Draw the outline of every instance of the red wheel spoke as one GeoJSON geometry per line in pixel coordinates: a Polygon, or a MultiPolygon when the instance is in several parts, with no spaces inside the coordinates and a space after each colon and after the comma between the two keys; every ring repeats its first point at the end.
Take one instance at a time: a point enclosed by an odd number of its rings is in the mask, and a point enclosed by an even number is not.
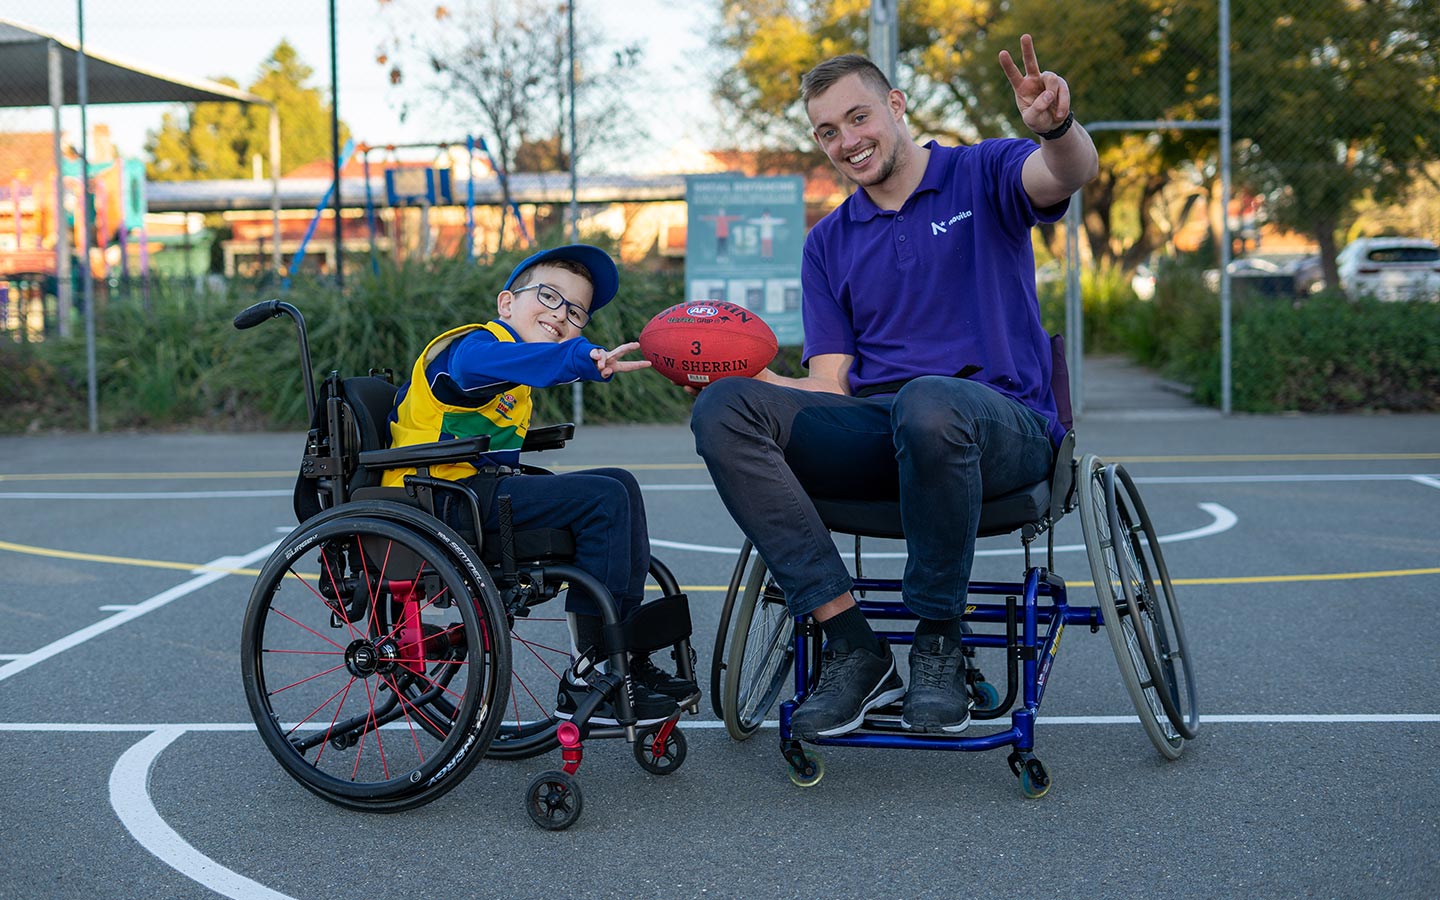
{"type": "MultiPolygon", "coordinates": [[[[326,669],[282,687],[273,690],[267,691],[267,696],[272,697],[285,691],[297,686],[332,673],[344,668],[343,662],[342,664],[326,669]]],[[[353,683],[353,675],[349,680],[353,683]]],[[[333,699],[335,695],[333,693],[330,699],[333,699]]]]}
{"type": "Polygon", "coordinates": [[[338,643],[307,625],[295,619],[291,616],[283,611],[271,606],[270,611],[292,623],[303,630],[330,644],[338,650],[343,652],[344,648],[338,643]]]}
{"type": "MultiPolygon", "coordinates": [[[[352,638],[358,636],[358,632],[354,628],[340,600],[341,592],[340,585],[331,569],[331,562],[328,554],[322,548],[321,559],[325,569],[325,574],[329,579],[336,597],[333,602],[317,589],[310,588],[333,615],[338,617],[346,626],[351,633],[352,638]]],[[[302,577],[302,582],[309,586],[302,577]]],[[[291,574],[296,574],[292,568],[291,574]]]]}

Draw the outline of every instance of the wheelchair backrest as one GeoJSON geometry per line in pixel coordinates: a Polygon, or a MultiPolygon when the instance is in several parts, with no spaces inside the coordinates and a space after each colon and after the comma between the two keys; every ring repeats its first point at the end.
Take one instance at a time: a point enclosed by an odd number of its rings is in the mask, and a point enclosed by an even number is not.
{"type": "Polygon", "coordinates": [[[344,378],[333,372],[320,386],[294,496],[294,509],[301,523],[321,510],[346,501],[355,491],[378,482],[379,475],[357,464],[362,451],[383,449],[389,446],[389,415],[398,388],[385,377],[373,375],[344,378]]]}

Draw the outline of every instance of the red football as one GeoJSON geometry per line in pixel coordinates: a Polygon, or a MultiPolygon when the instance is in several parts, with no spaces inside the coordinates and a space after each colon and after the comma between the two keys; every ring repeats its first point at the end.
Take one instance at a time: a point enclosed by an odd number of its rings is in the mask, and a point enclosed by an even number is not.
{"type": "Polygon", "coordinates": [[[777,340],[772,330],[755,312],[725,301],[694,301],[674,305],[653,317],[638,336],[641,352],[659,373],[678,385],[701,388],[720,378],[735,376],[753,377],[773,360],[778,350],[777,340]]]}

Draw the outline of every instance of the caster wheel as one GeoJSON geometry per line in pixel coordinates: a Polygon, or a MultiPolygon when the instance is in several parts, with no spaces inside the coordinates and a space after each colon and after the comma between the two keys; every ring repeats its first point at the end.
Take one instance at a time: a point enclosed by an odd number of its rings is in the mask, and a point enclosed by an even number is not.
{"type": "Polygon", "coordinates": [[[661,747],[656,747],[656,741],[659,733],[657,729],[644,732],[632,746],[635,759],[644,770],[655,775],[669,775],[676,771],[684,762],[687,752],[687,742],[683,733],[678,729],[672,729],[661,747]]]}
{"type": "Polygon", "coordinates": [[[987,681],[981,681],[974,683],[971,687],[974,704],[974,709],[984,712],[996,709],[1000,703],[1000,695],[997,688],[987,681]]]}
{"type": "Polygon", "coordinates": [[[808,769],[801,770],[791,766],[789,773],[790,780],[798,787],[807,788],[813,787],[820,782],[824,774],[824,760],[819,754],[812,752],[807,754],[808,769]]]}
{"type": "Polygon", "coordinates": [[[1038,799],[1046,795],[1052,783],[1048,772],[1043,764],[1037,759],[1031,758],[1025,762],[1019,775],[1022,794],[1028,799],[1038,799]]]}
{"type": "Polygon", "coordinates": [[[576,779],[561,770],[551,770],[539,774],[531,781],[526,793],[526,809],[532,820],[543,829],[555,831],[568,828],[578,819],[583,809],[583,797],[576,779]]]}

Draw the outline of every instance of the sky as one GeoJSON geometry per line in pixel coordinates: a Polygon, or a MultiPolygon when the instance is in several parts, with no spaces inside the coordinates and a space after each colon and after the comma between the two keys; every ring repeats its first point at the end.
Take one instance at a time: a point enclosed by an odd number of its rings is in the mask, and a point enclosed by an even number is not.
{"type": "MultiPolygon", "coordinates": [[[[162,72],[196,78],[232,77],[244,87],[253,81],[262,62],[282,39],[288,40],[315,72],[310,84],[328,94],[330,83],[329,0],[83,0],[87,49],[162,72]]],[[[724,143],[710,106],[709,77],[695,60],[711,59],[704,34],[716,14],[714,0],[576,0],[576,11],[596,26],[605,44],[638,42],[644,50],[645,97],[634,106],[655,140],[632,156],[608,163],[610,171],[643,171],[665,163],[669,148],[708,148],[724,143]]],[[[336,0],[340,114],[358,140],[378,144],[460,139],[465,137],[413,113],[403,124],[399,113],[404,89],[390,86],[385,68],[375,63],[376,50],[391,32],[398,10],[431,8],[442,1],[457,12],[472,0],[403,0],[382,8],[380,0],[336,0]]],[[[122,154],[141,157],[147,130],[158,129],[163,114],[178,107],[161,104],[92,105],[87,114],[90,124],[108,124],[122,154]]],[[[72,41],[78,40],[77,0],[0,0],[0,17],[72,41]]],[[[0,131],[50,130],[49,109],[30,111],[0,110],[0,131]]],[[[64,111],[63,128],[78,132],[79,114],[73,107],[64,111]]]]}

